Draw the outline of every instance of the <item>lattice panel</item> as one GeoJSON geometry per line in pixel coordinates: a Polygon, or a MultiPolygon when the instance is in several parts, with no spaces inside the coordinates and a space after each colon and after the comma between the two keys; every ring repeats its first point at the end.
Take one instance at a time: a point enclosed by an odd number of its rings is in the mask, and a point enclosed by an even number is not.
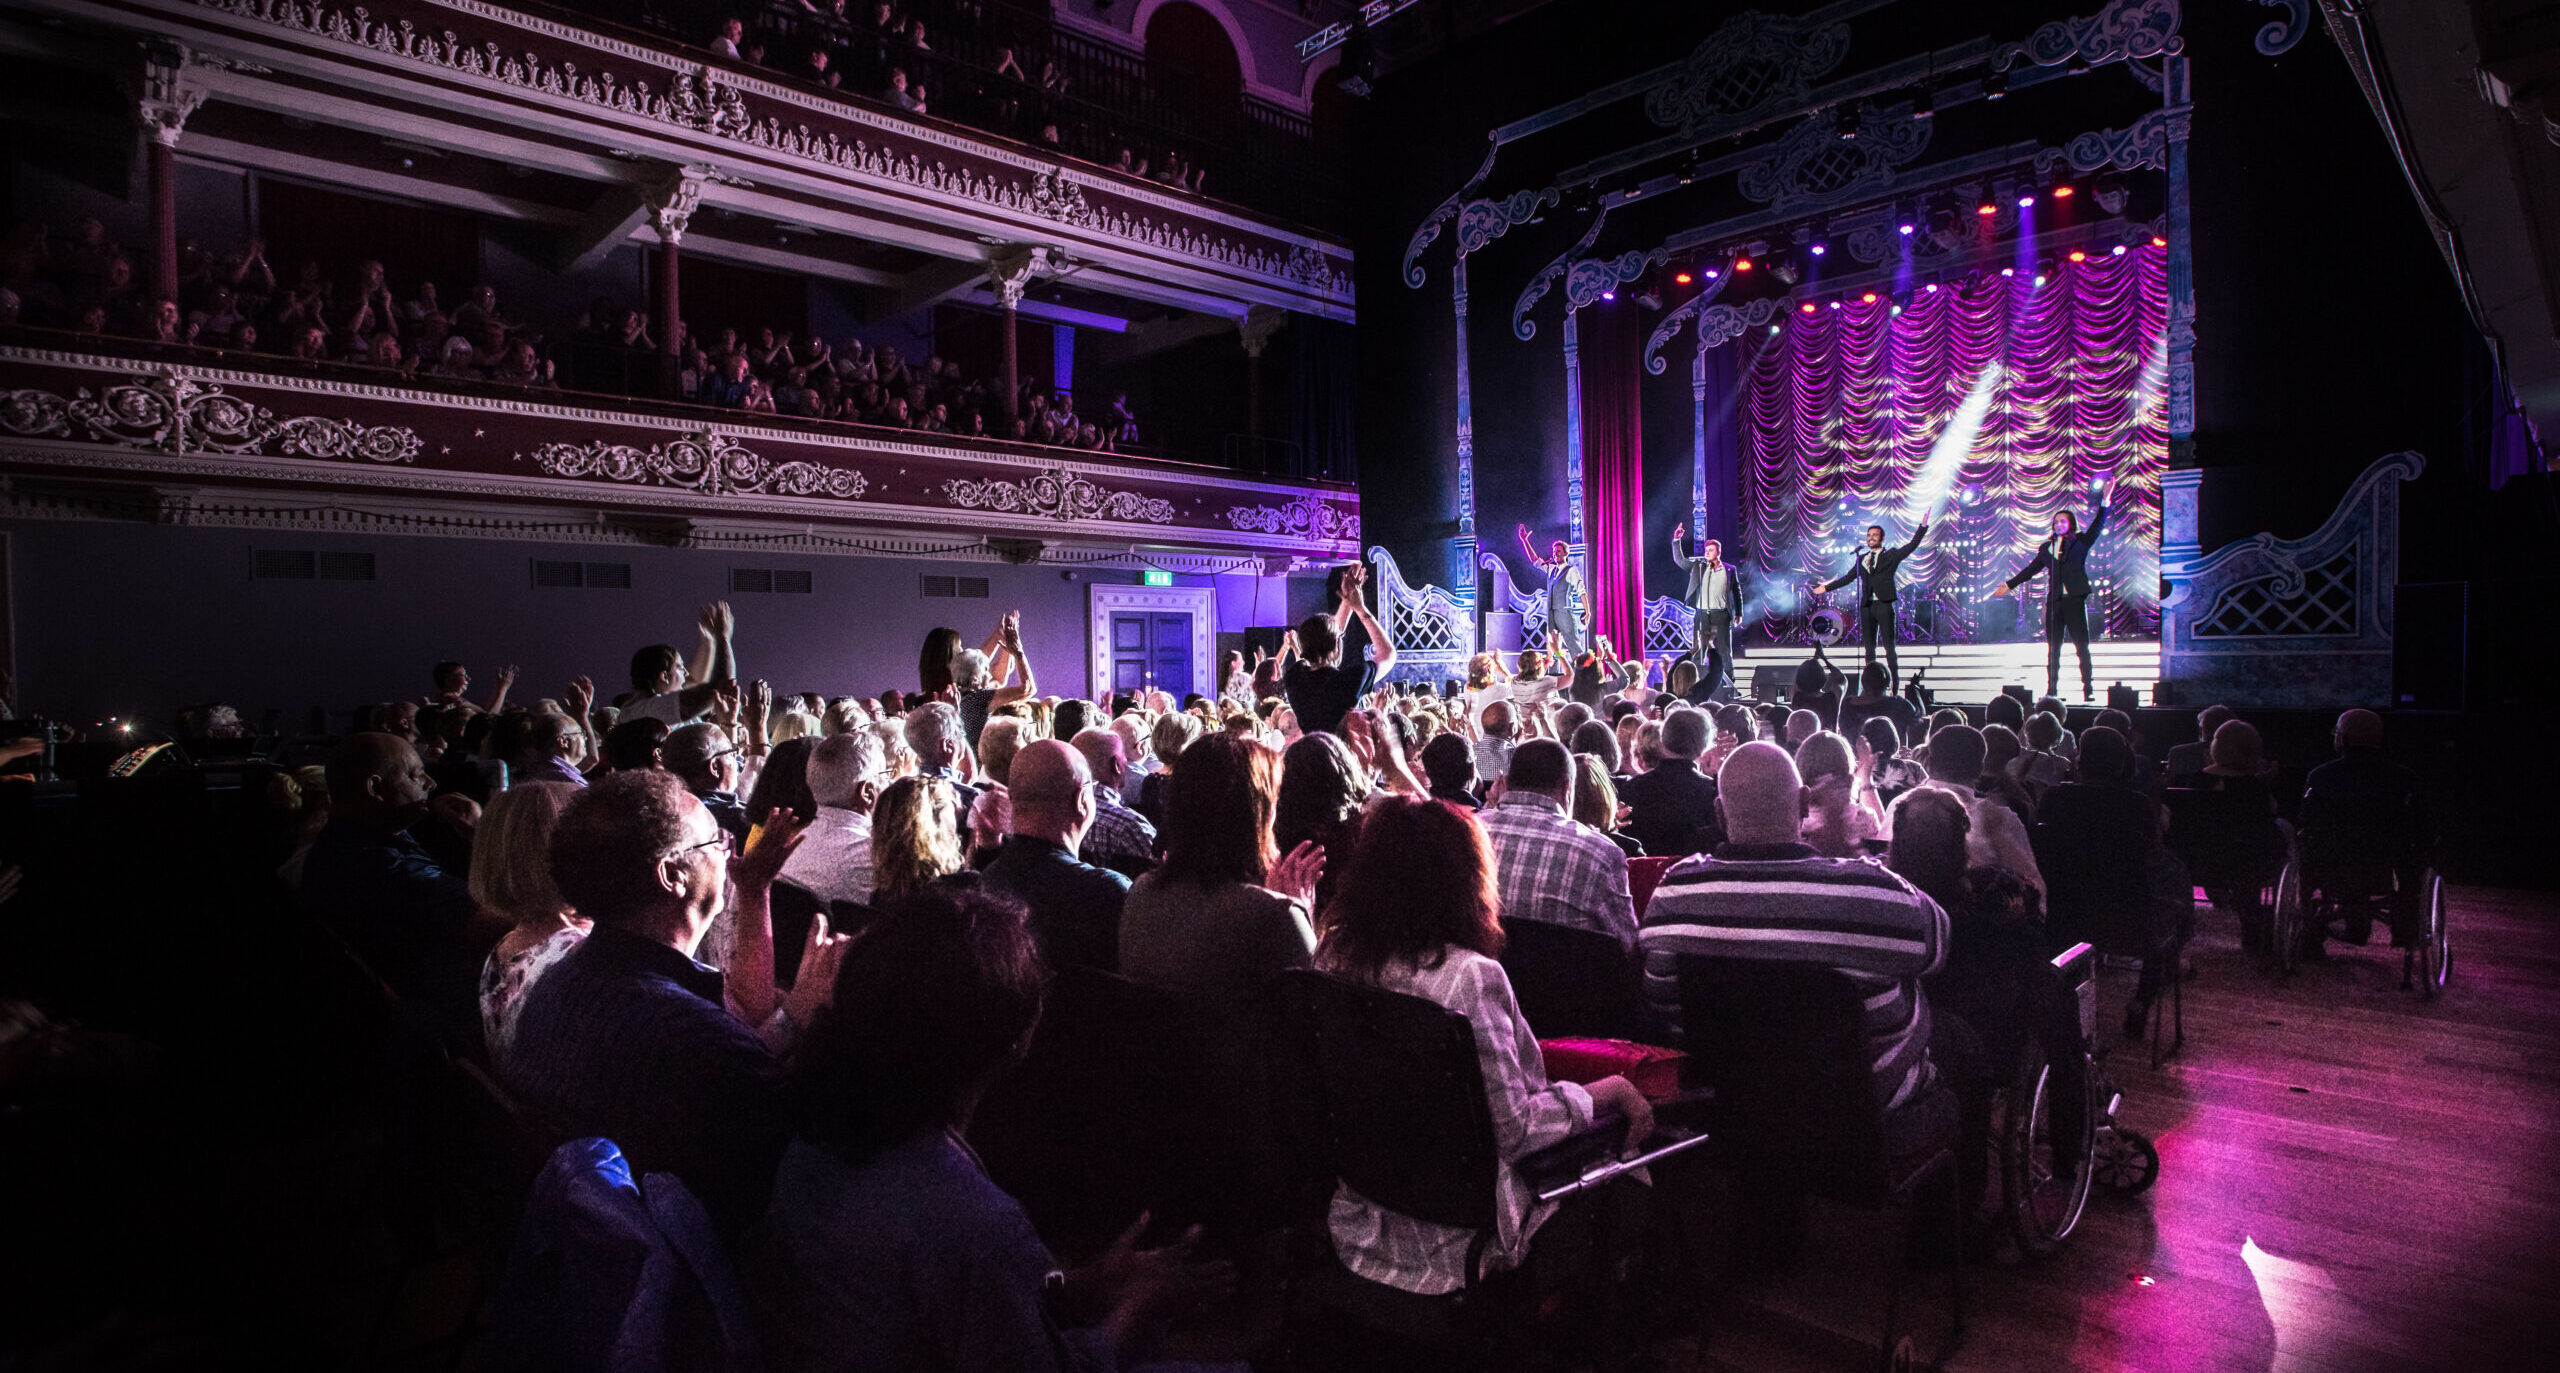
{"type": "Polygon", "coordinates": [[[2283,574],[2273,574],[2224,589],[2209,612],[2198,620],[2193,631],[2196,638],[2283,637],[2354,635],[2358,630],[2357,551],[2352,545],[2331,560],[2303,572],[2298,595],[2279,595],[2283,574]]]}
{"type": "Polygon", "coordinates": [[[1662,597],[1646,601],[1644,624],[1646,657],[1652,659],[1684,655],[1692,649],[1694,637],[1694,621],[1689,607],[1676,598],[1662,597]]]}

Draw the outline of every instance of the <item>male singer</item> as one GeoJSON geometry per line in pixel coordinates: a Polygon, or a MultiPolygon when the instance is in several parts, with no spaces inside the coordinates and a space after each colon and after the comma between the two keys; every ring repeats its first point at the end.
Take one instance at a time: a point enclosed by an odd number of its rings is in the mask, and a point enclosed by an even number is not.
{"type": "Polygon", "coordinates": [[[1847,573],[1827,583],[1812,584],[1815,591],[1826,593],[1857,579],[1861,584],[1859,615],[1865,666],[1876,663],[1878,640],[1881,636],[1888,675],[1893,683],[1899,683],[1898,668],[1896,606],[1896,579],[1899,565],[1920,545],[1930,525],[1924,518],[1906,544],[1890,549],[1884,548],[1885,532],[1881,525],[1869,525],[1855,566],[1847,573]]]}
{"type": "Polygon", "coordinates": [[[2010,596],[2017,586],[2049,568],[2051,573],[2045,618],[2048,647],[2048,695],[2058,695],[2062,640],[2068,634],[2076,649],[2085,700],[2094,699],[2092,664],[2086,608],[2089,591],[2086,560],[2106,521],[2112,489],[2102,489],[2095,498],[2093,521],[2085,532],[2078,529],[2075,515],[2067,510],[2057,513],[2051,537],[2039,545],[2032,561],[1993,591],[1994,596],[2010,596]]]}
{"type": "Polygon", "coordinates": [[[1523,553],[1549,577],[1547,630],[1557,640],[1557,649],[1565,663],[1572,664],[1590,649],[1589,612],[1590,599],[1579,564],[1570,557],[1568,545],[1562,540],[1552,541],[1549,558],[1540,558],[1533,547],[1531,530],[1524,524],[1517,528],[1523,553]]]}
{"type": "Polygon", "coordinates": [[[1693,611],[1693,650],[1703,674],[1702,685],[1710,696],[1730,681],[1734,656],[1733,631],[1745,601],[1738,570],[1722,561],[1720,541],[1706,539],[1697,557],[1688,555],[1685,521],[1675,528],[1673,555],[1676,563],[1689,574],[1685,600],[1693,611]]]}

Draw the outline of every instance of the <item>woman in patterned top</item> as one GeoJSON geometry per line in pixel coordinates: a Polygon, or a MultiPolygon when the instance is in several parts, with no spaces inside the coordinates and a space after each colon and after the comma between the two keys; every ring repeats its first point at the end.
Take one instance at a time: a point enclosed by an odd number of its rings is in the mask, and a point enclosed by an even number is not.
{"type": "Polygon", "coordinates": [[[487,1050],[492,1064],[502,1064],[510,1047],[516,1013],[529,986],[583,939],[589,924],[572,911],[554,886],[549,867],[550,838],[561,810],[580,790],[570,782],[523,782],[493,798],[475,830],[468,884],[471,896],[484,912],[513,921],[513,927],[489,954],[482,973],[479,1000],[487,1050]]]}

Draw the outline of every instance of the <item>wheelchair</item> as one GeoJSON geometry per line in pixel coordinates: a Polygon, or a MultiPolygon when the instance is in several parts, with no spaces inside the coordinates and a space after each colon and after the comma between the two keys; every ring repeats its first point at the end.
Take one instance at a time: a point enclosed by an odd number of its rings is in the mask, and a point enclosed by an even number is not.
{"type": "Polygon", "coordinates": [[[2402,986],[2430,1000],[2442,992],[2449,978],[2452,958],[2443,878],[2421,840],[2422,820],[2407,803],[2392,797],[2313,796],[2304,798],[2290,854],[2277,885],[2273,920],[2279,970],[2289,974],[2296,964],[2305,931],[2326,932],[2331,923],[2345,921],[2347,942],[2364,943],[2375,920],[2403,916],[2392,924],[2411,933],[2403,953],[2402,986]]]}
{"type": "Polygon", "coordinates": [[[2064,1087],[2043,1036],[2031,1036],[1998,1106],[1992,1134],[2004,1216],[2023,1256],[2048,1257],[2064,1244],[2082,1220],[2094,1185],[2125,1194],[2140,1193],[2156,1181],[2160,1157],[2149,1139],[2115,1121],[2123,1097],[2106,1076],[2095,1053],[2097,952],[2090,944],[2080,943],[2051,960],[2051,987],[2077,1015],[2085,1064],[2078,1156],[2083,1164],[2066,1175],[2056,1165],[2057,1110],[2064,1087]]]}

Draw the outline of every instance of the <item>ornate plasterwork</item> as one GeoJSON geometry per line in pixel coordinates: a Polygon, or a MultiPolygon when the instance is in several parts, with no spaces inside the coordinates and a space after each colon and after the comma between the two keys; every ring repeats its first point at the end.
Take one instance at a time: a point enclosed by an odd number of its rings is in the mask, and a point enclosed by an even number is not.
{"type": "Polygon", "coordinates": [[[154,46],[142,70],[141,88],[136,104],[137,117],[153,140],[164,147],[175,147],[187,121],[208,96],[208,91],[192,69],[205,64],[198,56],[175,44],[154,46]]]}
{"type": "Polygon", "coordinates": [[[1814,79],[1830,71],[1845,57],[1850,45],[1850,29],[1844,22],[1809,28],[1802,19],[1747,11],[1726,21],[1691,53],[1672,80],[1646,94],[1645,112],[1655,125],[1702,133],[1748,120],[1765,111],[1806,101],[1814,79]]]}
{"type": "Polygon", "coordinates": [[[2255,0],[2261,6],[2284,9],[2287,13],[2284,17],[2271,21],[2257,31],[2253,40],[2256,51],[2267,57],[2282,56],[2296,46],[2309,28],[2311,7],[2310,0],[2255,0]]]}
{"type": "Polygon", "coordinates": [[[1935,120],[1911,118],[1906,106],[1890,114],[1861,103],[1861,137],[1843,138],[1833,116],[1825,112],[1800,122],[1777,142],[1770,155],[1740,169],[1735,186],[1740,194],[1779,213],[1821,208],[1854,198],[1891,177],[1895,169],[1915,159],[1929,144],[1935,120]]]}
{"type": "MultiPolygon", "coordinates": [[[[908,186],[933,195],[1040,217],[1067,226],[1255,275],[1293,282],[1315,293],[1349,300],[1352,280],[1332,256],[1300,242],[1284,250],[1257,248],[1147,216],[1097,209],[1085,198],[1085,187],[1061,169],[1029,169],[1027,183],[891,149],[769,116],[758,121],[745,101],[746,88],[710,67],[687,63],[664,73],[664,91],[609,70],[583,71],[573,62],[550,63],[534,52],[510,53],[496,41],[467,39],[451,29],[428,34],[410,20],[376,20],[362,5],[346,6],[323,0],[195,0],[198,5],[493,84],[552,96],[732,141],[854,176],[908,186]]],[[[541,26],[546,31],[611,52],[600,40],[564,26],[541,26]]],[[[666,55],[632,50],[638,62],[671,61],[666,55]]],[[[849,106],[834,113],[849,119],[859,113],[849,106]]],[[[534,22],[509,14],[508,23],[534,22]]]]}
{"type": "Polygon", "coordinates": [[[1462,206],[1488,178],[1502,146],[1498,136],[1488,148],[1482,163],[1466,183],[1435,207],[1416,229],[1409,240],[1402,267],[1405,282],[1409,288],[1420,288],[1427,277],[1418,261],[1421,254],[1437,239],[1443,225],[1460,213],[1462,206]]]}
{"type": "Polygon", "coordinates": [[[413,429],[314,416],[279,417],[270,410],[206,384],[172,373],[161,373],[93,392],[83,386],[67,397],[47,390],[19,389],[0,394],[0,430],[20,437],[82,440],[170,454],[207,453],[406,463],[418,454],[423,443],[413,429]]]}
{"type": "Polygon", "coordinates": [[[1513,227],[1534,217],[1542,207],[1557,205],[1561,194],[1559,188],[1551,187],[1520,191],[1501,199],[1481,199],[1469,202],[1458,211],[1457,250],[1463,257],[1480,250],[1509,231],[1513,227]]]}
{"type": "Polygon", "coordinates": [[[1577,260],[1567,269],[1565,291],[1566,308],[1571,311],[1584,308],[1620,286],[1636,280],[1668,259],[1668,251],[1658,248],[1651,251],[1631,250],[1613,258],[1577,260]]]}
{"type": "Polygon", "coordinates": [[[2174,119],[2189,112],[2182,108],[2149,111],[2129,127],[2119,130],[2097,129],[2077,135],[2062,149],[2045,149],[2037,155],[2036,164],[2039,172],[2050,170],[2054,164],[2066,161],[2074,170],[2086,173],[2110,166],[2124,170],[2165,169],[2170,131],[2174,119]]]}
{"type": "Polygon", "coordinates": [[[1359,539],[1360,521],[1358,514],[1310,493],[1284,506],[1235,506],[1226,511],[1226,519],[1238,530],[1287,535],[1326,541],[1359,539]]]}
{"type": "Polygon", "coordinates": [[[1560,277],[1596,243],[1616,202],[1613,198],[1603,198],[1585,233],[1570,247],[1549,262],[1528,282],[1515,302],[1512,318],[1513,333],[1522,341],[1534,339],[1536,323],[1527,318],[1528,313],[1560,277]]]}
{"type": "Polygon", "coordinates": [[[1013,514],[1034,514],[1062,521],[1101,518],[1169,524],[1177,513],[1169,501],[1132,492],[1107,489],[1064,467],[1050,467],[1022,480],[950,478],[941,487],[948,501],[955,506],[1013,514]]]}
{"type": "Polygon", "coordinates": [[[1992,70],[2004,70],[2021,57],[2039,66],[2079,65],[2094,66],[2117,61],[2148,59],[2182,52],[2180,0],[2112,0],[2096,15],[2065,18],[2042,25],[2024,41],[2002,45],[1991,58],[1992,70]]]}
{"type": "Polygon", "coordinates": [[[599,477],[618,483],[677,487],[712,495],[755,494],[861,499],[869,483],[860,471],[803,461],[775,463],[725,435],[708,432],[645,448],[596,440],[585,444],[551,443],[517,456],[518,461],[530,460],[545,476],[573,478],[599,477]]]}
{"type": "MultiPolygon", "coordinates": [[[[1787,304],[1784,297],[1763,297],[1737,305],[1721,303],[1707,304],[1694,312],[1700,349],[1713,349],[1742,336],[1750,328],[1767,326],[1787,304]]],[[[1651,375],[1662,375],[1666,365],[1658,351],[1673,338],[1690,314],[1690,307],[1711,298],[1703,295],[1664,321],[1647,342],[1643,363],[1651,375]]]]}

